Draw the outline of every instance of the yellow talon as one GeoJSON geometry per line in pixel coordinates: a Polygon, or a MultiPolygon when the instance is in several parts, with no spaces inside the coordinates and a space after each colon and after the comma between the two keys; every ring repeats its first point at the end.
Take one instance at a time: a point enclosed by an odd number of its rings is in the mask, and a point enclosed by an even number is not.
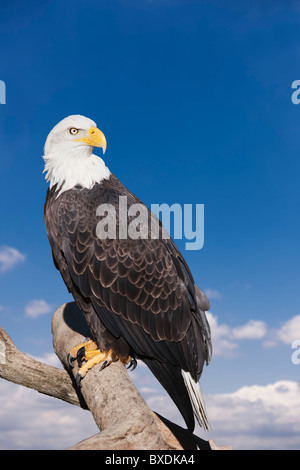
{"type": "Polygon", "coordinates": [[[111,349],[107,351],[101,350],[99,349],[97,344],[93,340],[89,340],[72,348],[68,356],[68,361],[69,365],[73,368],[72,362],[78,359],[80,367],[75,378],[77,385],[79,385],[81,380],[85,377],[89,369],[102,362],[103,363],[100,369],[100,371],[106,367],[113,362],[119,360],[128,366],[127,369],[132,368],[133,371],[137,364],[136,360],[130,356],[124,357],[118,357],[111,349]],[[87,361],[81,366],[81,361],[87,361]]]}
{"type": "Polygon", "coordinates": [[[81,348],[84,348],[85,351],[88,351],[97,350],[98,348],[97,344],[92,340],[88,340],[88,341],[81,343],[78,345],[72,348],[68,356],[72,361],[72,358],[75,359],[77,358],[78,353],[81,348]]]}
{"type": "Polygon", "coordinates": [[[82,378],[84,378],[89,369],[90,369],[97,364],[103,362],[100,370],[104,369],[107,366],[112,362],[118,359],[115,354],[111,350],[107,351],[101,351],[93,340],[89,340],[74,347],[73,347],[68,355],[68,361],[69,365],[73,368],[72,362],[77,359],[81,362],[78,363],[81,365],[76,376],[76,382],[78,386],[82,378]],[[81,363],[82,360],[86,361],[82,366],[81,363]]]}
{"type": "Polygon", "coordinates": [[[111,350],[107,352],[98,350],[88,351],[87,351],[84,357],[86,361],[84,365],[80,367],[76,376],[76,381],[77,385],[79,385],[81,380],[84,378],[88,371],[90,369],[96,365],[102,362],[103,363],[100,369],[100,371],[113,362],[112,352],[111,350]]]}
{"type": "Polygon", "coordinates": [[[111,351],[105,352],[106,351],[102,351],[98,350],[86,352],[88,353],[84,356],[87,362],[79,369],[78,374],[80,374],[82,379],[85,375],[86,375],[87,371],[97,364],[103,362],[103,364],[100,370],[101,370],[106,366],[113,362],[111,351]],[[103,367],[104,363],[106,365],[103,367]]]}

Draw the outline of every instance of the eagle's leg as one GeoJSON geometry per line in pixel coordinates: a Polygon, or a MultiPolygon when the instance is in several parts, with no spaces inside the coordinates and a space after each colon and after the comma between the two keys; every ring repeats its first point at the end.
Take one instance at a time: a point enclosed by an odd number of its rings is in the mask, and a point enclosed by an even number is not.
{"type": "Polygon", "coordinates": [[[119,360],[125,364],[127,364],[127,368],[133,370],[137,367],[137,362],[135,358],[130,356],[124,357],[118,357],[111,349],[107,351],[101,350],[99,349],[97,344],[94,341],[87,338],[84,342],[72,348],[68,356],[68,363],[72,369],[73,367],[72,361],[78,360],[79,368],[78,372],[76,376],[76,382],[78,386],[83,378],[84,378],[89,369],[90,369],[97,364],[102,363],[100,370],[101,371],[110,364],[115,361],[119,360]],[[81,363],[85,360],[84,364],[81,363]]]}
{"type": "Polygon", "coordinates": [[[71,363],[77,359],[79,359],[80,360],[85,357],[85,353],[86,351],[90,351],[97,350],[98,348],[97,344],[92,340],[88,339],[86,341],[72,348],[67,357],[68,363],[72,369],[73,368],[73,364],[71,363]]]}
{"type": "Polygon", "coordinates": [[[78,386],[83,378],[84,378],[89,369],[102,362],[103,363],[100,369],[100,371],[110,364],[116,359],[114,354],[113,354],[112,350],[106,351],[102,351],[99,349],[94,350],[87,350],[84,354],[84,359],[87,361],[80,368],[76,376],[76,382],[78,386]]]}

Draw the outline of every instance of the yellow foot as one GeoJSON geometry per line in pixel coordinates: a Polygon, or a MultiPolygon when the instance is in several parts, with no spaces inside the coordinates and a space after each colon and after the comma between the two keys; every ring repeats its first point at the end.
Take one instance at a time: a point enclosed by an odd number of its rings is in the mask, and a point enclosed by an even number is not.
{"type": "Polygon", "coordinates": [[[76,376],[76,384],[79,385],[81,380],[85,377],[89,369],[102,362],[100,370],[101,371],[115,360],[115,359],[111,350],[107,351],[100,351],[100,349],[95,350],[90,350],[85,352],[84,358],[86,362],[80,367],[76,376]]]}
{"type": "Polygon", "coordinates": [[[86,341],[72,348],[67,358],[69,364],[72,369],[73,367],[72,361],[78,360],[79,368],[78,372],[75,379],[78,386],[80,385],[80,381],[84,378],[89,369],[90,369],[97,364],[102,363],[100,370],[101,371],[113,362],[119,360],[125,364],[127,364],[127,369],[132,368],[133,371],[137,366],[137,362],[135,358],[128,356],[124,358],[119,357],[111,350],[105,351],[99,349],[96,343],[92,340],[86,340],[86,341]],[[82,364],[83,361],[85,361],[83,365],[82,364]]]}
{"type": "Polygon", "coordinates": [[[98,349],[98,347],[96,343],[92,340],[86,340],[86,341],[72,348],[70,352],[67,357],[70,367],[73,368],[73,366],[72,362],[76,360],[76,359],[80,361],[85,358],[85,356],[86,352],[90,351],[94,351],[98,349]]]}
{"type": "Polygon", "coordinates": [[[112,350],[106,351],[100,351],[100,350],[95,342],[91,340],[88,340],[72,348],[67,358],[69,364],[72,369],[73,367],[72,361],[78,360],[79,367],[80,367],[76,376],[76,382],[78,386],[81,380],[85,377],[87,371],[97,364],[103,363],[100,369],[101,371],[112,362],[119,359],[115,355],[112,350]],[[83,361],[85,361],[83,365],[82,364],[83,361]]]}

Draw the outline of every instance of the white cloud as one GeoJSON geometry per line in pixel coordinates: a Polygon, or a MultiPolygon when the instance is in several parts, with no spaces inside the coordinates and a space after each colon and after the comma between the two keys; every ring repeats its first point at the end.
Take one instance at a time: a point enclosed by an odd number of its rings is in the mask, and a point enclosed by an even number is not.
{"type": "Polygon", "coordinates": [[[206,400],[208,412],[213,426],[213,437],[219,445],[232,445],[234,449],[300,449],[300,384],[292,381],[279,381],[268,385],[254,385],[241,388],[230,394],[223,394],[209,395],[206,400]]]}
{"type": "Polygon", "coordinates": [[[278,346],[278,341],[275,340],[271,337],[264,340],[262,344],[265,349],[271,349],[277,346],[278,346]]]}
{"type": "MultiPolygon", "coordinates": [[[[213,438],[219,446],[231,445],[234,450],[243,449],[300,449],[300,383],[281,380],[271,384],[244,386],[231,393],[208,394],[204,393],[207,410],[213,431],[207,433],[197,427],[195,433],[205,440],[213,438]]],[[[98,432],[98,430],[90,413],[79,408],[5,381],[0,381],[0,449],[64,449],[98,432]]],[[[150,372],[145,375],[145,369],[136,369],[134,373],[137,384],[151,409],[172,421],[185,426],[177,408],[150,372]]]]}
{"type": "Polygon", "coordinates": [[[207,312],[206,314],[211,330],[212,341],[213,347],[213,352],[214,356],[218,355],[227,356],[232,356],[238,348],[238,343],[233,340],[233,336],[230,327],[225,324],[219,324],[218,317],[214,315],[210,312],[207,312]]]}
{"type": "Polygon", "coordinates": [[[278,329],[277,334],[278,339],[285,344],[287,344],[291,345],[294,340],[300,340],[300,315],[296,315],[284,323],[280,329],[278,329]]]}
{"type": "Polygon", "coordinates": [[[292,317],[284,323],[282,325],[280,328],[270,328],[266,337],[263,343],[263,346],[268,349],[269,348],[273,348],[277,346],[282,343],[291,346],[293,342],[300,339],[300,314],[292,317]]]}
{"type": "Polygon", "coordinates": [[[213,345],[213,355],[220,355],[230,357],[236,355],[239,345],[239,341],[247,339],[248,340],[259,340],[265,338],[268,334],[268,327],[265,322],[258,320],[250,320],[243,325],[235,327],[231,327],[225,324],[220,324],[217,316],[213,315],[211,312],[207,312],[206,315],[211,328],[212,341],[213,345]]]}
{"type": "Polygon", "coordinates": [[[11,450],[26,449],[42,450],[47,449],[59,450],[67,448],[96,433],[99,431],[90,413],[79,408],[56,399],[41,394],[37,392],[5,381],[0,381],[0,396],[1,400],[0,415],[0,449],[11,450]]]}
{"type": "Polygon", "coordinates": [[[4,245],[0,247],[0,272],[5,272],[10,270],[15,267],[18,263],[25,261],[25,255],[23,254],[15,248],[4,245]]]}
{"type": "Polygon", "coordinates": [[[28,317],[34,319],[44,314],[49,314],[52,310],[52,306],[42,299],[38,300],[33,300],[28,303],[25,308],[25,313],[27,318],[28,317]]]}
{"type": "Polygon", "coordinates": [[[261,339],[266,336],[267,332],[267,325],[262,321],[249,320],[246,324],[238,327],[233,328],[232,333],[234,338],[239,339],[261,339]]]}
{"type": "Polygon", "coordinates": [[[214,289],[209,288],[205,289],[205,295],[209,298],[207,299],[214,300],[218,300],[222,298],[223,297],[221,293],[218,290],[214,289]]]}
{"type": "Polygon", "coordinates": [[[32,356],[31,354],[27,354],[32,357],[36,360],[42,363],[53,366],[58,368],[62,368],[62,365],[57,355],[54,352],[50,353],[46,353],[42,356],[32,356]]]}
{"type": "MultiPolygon", "coordinates": [[[[208,433],[196,426],[195,433],[205,440],[214,439],[219,446],[232,446],[233,450],[244,449],[300,449],[300,383],[283,380],[264,385],[252,385],[242,387],[231,393],[225,393],[209,394],[205,393],[205,378],[203,378],[203,390],[208,416],[213,430],[208,433]]],[[[170,398],[162,389],[156,380],[136,369],[135,382],[150,408],[172,421],[185,427],[182,417],[170,398]],[[143,386],[146,379],[147,387],[143,386]]]]}

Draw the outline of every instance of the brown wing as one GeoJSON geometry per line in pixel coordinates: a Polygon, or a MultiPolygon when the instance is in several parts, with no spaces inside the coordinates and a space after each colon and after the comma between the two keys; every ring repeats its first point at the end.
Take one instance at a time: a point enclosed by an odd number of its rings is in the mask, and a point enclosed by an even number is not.
{"type": "Polygon", "coordinates": [[[99,239],[96,234],[96,227],[99,220],[96,215],[97,206],[104,202],[114,204],[117,210],[118,196],[126,191],[129,206],[139,201],[120,184],[113,194],[112,186],[108,187],[102,184],[94,186],[93,190],[71,190],[52,200],[52,209],[47,209],[54,221],[48,223],[48,232],[53,251],[55,262],[71,292],[76,290],[85,300],[89,300],[104,324],[113,336],[123,337],[138,357],[150,357],[173,363],[190,372],[198,381],[204,362],[210,359],[210,332],[202,309],[205,304],[204,297],[196,293],[193,278],[184,260],[171,240],[133,239],[99,239]],[[56,230],[51,226],[56,225],[56,230]]]}

